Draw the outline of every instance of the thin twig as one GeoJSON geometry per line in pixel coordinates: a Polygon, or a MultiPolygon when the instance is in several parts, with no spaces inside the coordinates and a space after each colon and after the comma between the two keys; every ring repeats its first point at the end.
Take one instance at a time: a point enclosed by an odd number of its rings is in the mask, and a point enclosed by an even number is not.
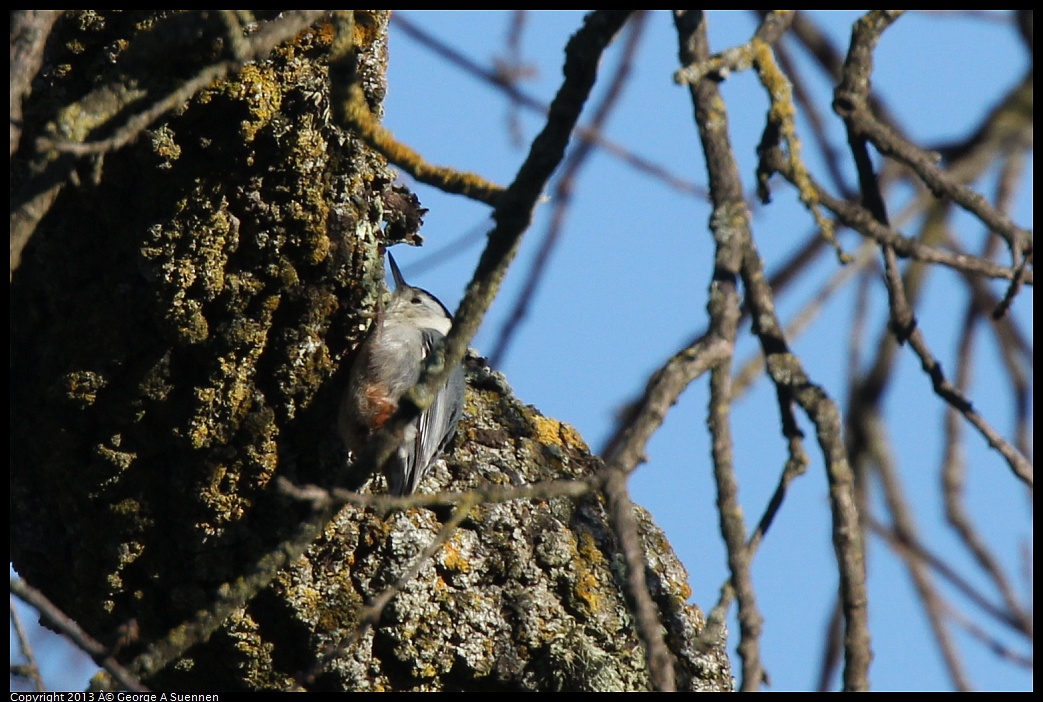
{"type": "MultiPolygon", "coordinates": [[[[499,83],[508,87],[507,95],[511,108],[508,117],[508,131],[514,144],[520,147],[524,140],[518,110],[520,103],[513,94],[519,90],[518,83],[522,79],[532,77],[537,69],[523,63],[521,56],[521,40],[528,16],[528,10],[513,10],[507,34],[507,59],[497,59],[495,73],[499,83]]],[[[403,19],[401,13],[394,13],[392,21],[403,19]]]]}
{"type": "MultiPolygon", "coordinates": [[[[835,271],[830,277],[800,310],[796,312],[785,328],[786,337],[792,340],[801,336],[812,324],[828,302],[832,300],[837,292],[875,259],[875,247],[866,243],[851,259],[850,263],[835,271]]],[[[751,358],[740,366],[740,370],[735,375],[733,391],[736,399],[746,392],[764,369],[764,358],[762,353],[756,351],[751,358]]],[[[778,288],[771,282],[771,288],[778,293],[778,288]]],[[[822,241],[821,237],[815,236],[816,241],[822,241]]]]}
{"type": "Polygon", "coordinates": [[[623,471],[609,469],[604,471],[603,490],[606,498],[608,519],[619,541],[626,566],[627,591],[633,602],[633,610],[639,635],[646,649],[646,657],[653,687],[657,691],[675,691],[674,657],[665,642],[658,608],[650,595],[645,571],[647,564],[634,515],[635,508],[629,497],[626,486],[626,475],[623,471]]]}
{"type": "Polygon", "coordinates": [[[897,534],[894,530],[871,519],[868,524],[875,534],[885,540],[892,549],[904,549],[927,565],[958,592],[969,600],[980,612],[1020,635],[1031,638],[1031,627],[1026,629],[1025,624],[1001,606],[991,601],[972,584],[938,555],[918,541],[911,540],[911,534],[897,534]]]}
{"type": "Polygon", "coordinates": [[[47,624],[67,638],[77,647],[86,653],[100,666],[106,670],[124,690],[139,692],[147,692],[148,688],[141,683],[139,678],[130,672],[113,657],[109,648],[100,643],[84,631],[77,622],[68,616],[39,591],[18,578],[11,578],[10,585],[11,592],[20,599],[36,609],[47,624]]]}
{"type": "MultiPolygon", "coordinates": [[[[400,12],[392,14],[392,24],[405,32],[421,44],[451,64],[494,87],[504,91],[509,100],[531,111],[544,115],[548,114],[549,108],[545,103],[523,91],[514,83],[506,80],[499,72],[485,68],[461,53],[454,47],[437,39],[400,12]]],[[[606,153],[633,168],[637,171],[685,195],[705,199],[707,194],[704,188],[669,171],[664,167],[630,151],[627,147],[616,143],[601,133],[581,126],[576,128],[576,135],[580,140],[595,144],[606,153]]]]}
{"type": "MultiPolygon", "coordinates": [[[[972,255],[956,253],[924,244],[914,238],[904,236],[888,226],[874,219],[871,213],[864,207],[844,201],[829,194],[818,184],[812,181],[819,202],[833,213],[847,226],[882,245],[891,246],[897,255],[928,263],[936,263],[953,269],[995,278],[1013,280],[1018,274],[1017,270],[972,255]]],[[[1024,283],[1033,284],[1033,272],[1027,269],[1023,276],[1024,283]]],[[[790,180],[791,174],[781,165],[777,170],[790,180]]]]}
{"type": "Polygon", "coordinates": [[[595,480],[551,480],[535,483],[508,487],[490,484],[474,490],[460,492],[444,491],[436,493],[416,493],[406,496],[397,496],[386,494],[360,493],[339,488],[326,489],[313,485],[297,485],[282,476],[275,478],[275,486],[280,493],[298,501],[311,503],[315,509],[328,505],[339,507],[349,505],[371,510],[380,515],[413,508],[455,507],[466,503],[489,504],[523,500],[562,498],[576,498],[595,490],[595,480]]]}
{"type": "Polygon", "coordinates": [[[606,463],[629,473],[645,461],[645,446],[665,419],[667,412],[678,400],[683,391],[701,375],[729,357],[732,352],[732,343],[717,336],[706,335],[677,352],[659,369],[651,376],[641,397],[627,408],[626,415],[600,453],[606,463]]]}
{"type": "MultiPolygon", "coordinates": [[[[905,564],[919,598],[953,685],[958,691],[972,691],[973,687],[968,677],[945,618],[946,605],[931,577],[930,572],[918,558],[909,556],[909,550],[898,550],[898,555],[905,564]]],[[[874,457],[886,507],[892,517],[894,533],[904,542],[919,541],[911,506],[905,497],[881,422],[874,421],[863,429],[869,437],[868,442],[874,457]]]]}
{"type": "Polygon", "coordinates": [[[1029,486],[1033,486],[1033,468],[1031,462],[1003,437],[976,411],[968,398],[945,377],[940,364],[930,351],[907,302],[898,268],[897,259],[890,247],[884,247],[885,275],[890,302],[893,328],[900,343],[906,341],[920,359],[922,368],[930,379],[935,393],[963,415],[1006,460],[1015,476],[1029,486]]]}
{"type": "Polygon", "coordinates": [[[848,94],[840,94],[834,104],[840,106],[837,111],[849,121],[858,132],[871,141],[882,154],[893,157],[914,170],[937,197],[948,198],[976,216],[992,230],[1004,237],[1019,262],[1031,249],[1032,236],[1029,231],[1018,226],[1004,213],[993,208],[983,196],[964,185],[936,165],[935,160],[914,145],[900,137],[873,117],[864,104],[852,101],[848,94]]]}
{"type": "Polygon", "coordinates": [[[10,122],[10,146],[9,157],[13,156],[19,145],[22,131],[23,105],[31,94],[32,82],[42,65],[44,50],[53,25],[62,16],[63,10],[21,10],[10,12],[10,71],[9,94],[10,122]]]}
{"type": "MultiPolygon", "coordinates": [[[[719,526],[726,546],[731,586],[739,602],[740,640],[738,649],[742,662],[741,690],[758,690],[765,676],[760,660],[759,641],[762,618],[758,610],[750,570],[750,554],[745,542],[745,527],[737,498],[738,482],[734,473],[732,441],[729,418],[731,402],[731,351],[734,347],[740,313],[737,281],[741,273],[744,246],[750,242],[749,214],[728,135],[726,113],[716,85],[707,79],[689,85],[695,119],[706,160],[714,210],[709,222],[715,245],[714,270],[709,296],[710,336],[726,341],[729,354],[713,371],[711,377],[711,399],[708,418],[717,495],[719,526]]],[[[697,11],[674,11],[674,18],[679,40],[679,60],[683,66],[704,65],[710,60],[705,17],[697,11]]],[[[715,625],[707,634],[716,635],[715,625]]]]}
{"type": "MultiPolygon", "coordinates": [[[[810,125],[812,136],[822,156],[835,189],[846,196],[853,194],[841,167],[841,151],[830,140],[827,135],[825,119],[807,87],[807,81],[801,77],[801,70],[796,61],[792,58],[785,42],[778,42],[774,47],[782,70],[787,76],[791,76],[794,99],[799,106],[801,113],[810,125]]],[[[793,21],[794,27],[800,20],[801,14],[799,10],[793,21]]]]}
{"type": "Polygon", "coordinates": [[[362,139],[366,144],[417,180],[452,194],[460,194],[484,203],[495,206],[503,192],[503,188],[477,174],[448,167],[431,164],[418,152],[406,144],[398,141],[371,110],[362,87],[357,80],[353,42],[354,22],[352,9],[334,12],[333,18],[337,26],[337,37],[331,51],[331,101],[335,109],[337,119],[362,139]]]}
{"type": "MultiPolygon", "coordinates": [[[[578,146],[567,157],[558,176],[552,197],[553,207],[548,226],[515,303],[503,322],[497,335],[497,345],[489,355],[491,368],[500,368],[516,332],[528,314],[528,309],[535,296],[555,247],[563,233],[578,175],[593,153],[594,142],[581,140],[578,146]]],[[[627,26],[626,38],[619,62],[597,107],[588,129],[599,132],[617,104],[631,71],[631,65],[643,33],[645,12],[637,12],[627,26]]]]}
{"type": "Polygon", "coordinates": [[[879,152],[892,157],[911,168],[938,197],[948,198],[976,216],[990,228],[1006,240],[1017,262],[1031,250],[1031,233],[1015,225],[1007,215],[991,206],[985,198],[964,185],[951,175],[936,165],[936,158],[920,149],[876,118],[869,106],[867,98],[870,92],[870,76],[872,72],[872,54],[880,35],[902,13],[889,11],[873,11],[856,22],[852,37],[852,45],[842,74],[843,78],[834,95],[834,109],[844,120],[849,130],[870,141],[879,152]]]}
{"type": "MultiPolygon", "coordinates": [[[[1031,636],[1032,628],[1032,616],[1022,606],[1000,563],[991,553],[984,539],[974,527],[970,515],[964,507],[964,487],[966,474],[961,437],[963,424],[957,411],[951,406],[945,414],[944,431],[944,451],[941,470],[946,519],[981,568],[989,577],[1003,598],[1012,617],[1022,622],[1022,629],[1031,636]]],[[[983,310],[972,297],[967,306],[957,349],[957,365],[953,384],[965,394],[970,385],[974,356],[973,349],[983,310]]],[[[1020,158],[1007,159],[1004,170],[1005,176],[998,179],[997,206],[1003,208],[1008,204],[1014,192],[1012,174],[1021,170],[1020,158]]],[[[987,258],[994,254],[1000,242],[999,236],[989,235],[985,239],[981,257],[987,258]]]]}
{"type": "Polygon", "coordinates": [[[13,594],[10,598],[10,617],[20,651],[26,660],[24,664],[17,665],[12,664],[12,674],[16,674],[15,670],[17,667],[17,675],[27,679],[31,682],[35,691],[42,692],[46,690],[31,642],[22,623],[21,617],[17,610],[17,608],[13,594]]]}
{"type": "Polygon", "coordinates": [[[1005,642],[987,631],[971,618],[956,610],[950,608],[949,615],[973,637],[978,640],[1001,660],[1005,660],[1028,671],[1034,670],[1034,656],[1031,651],[1027,654],[1016,651],[1005,642]]]}

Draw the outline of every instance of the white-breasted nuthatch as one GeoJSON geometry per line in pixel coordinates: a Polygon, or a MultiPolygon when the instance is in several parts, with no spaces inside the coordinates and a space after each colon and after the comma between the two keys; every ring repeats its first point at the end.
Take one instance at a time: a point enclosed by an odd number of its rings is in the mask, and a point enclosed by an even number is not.
{"type": "MultiPolygon", "coordinates": [[[[395,412],[402,394],[417,383],[425,359],[450,330],[453,320],[445,306],[429,292],[406,284],[393,257],[387,253],[395,285],[391,300],[382,311],[378,308],[377,318],[368,336],[361,345],[349,374],[348,385],[341,402],[337,427],[346,448],[357,457],[371,436],[381,429],[395,412]]],[[[413,493],[427,472],[454,436],[464,403],[465,379],[462,366],[456,365],[429,408],[410,424],[401,443],[385,466],[384,471],[390,493],[399,496],[413,493]]]]}

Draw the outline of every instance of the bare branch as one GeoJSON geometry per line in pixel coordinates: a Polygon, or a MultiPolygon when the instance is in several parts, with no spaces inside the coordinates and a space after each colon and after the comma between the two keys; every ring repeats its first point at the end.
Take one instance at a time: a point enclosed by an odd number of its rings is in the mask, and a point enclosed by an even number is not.
{"type": "Polygon", "coordinates": [[[853,32],[851,49],[843,73],[843,79],[835,92],[834,109],[843,118],[850,131],[871,142],[877,150],[898,160],[913,169],[937,196],[949,198],[972,213],[1008,242],[1016,263],[1031,250],[1031,233],[1018,227],[1003,213],[990,206],[984,197],[968,188],[934,164],[936,159],[895,133],[874,116],[867,100],[870,90],[870,77],[873,67],[872,52],[880,35],[901,13],[879,11],[869,13],[857,22],[853,32]]]}
{"type": "Polygon", "coordinates": [[[10,618],[14,628],[19,650],[25,658],[26,663],[18,665],[12,664],[12,674],[29,680],[33,686],[34,691],[46,691],[32,645],[25,630],[16,606],[13,594],[10,598],[10,618]]]}
{"type": "MultiPolygon", "coordinates": [[[[970,255],[950,252],[927,245],[913,238],[904,236],[876,220],[869,211],[863,207],[842,201],[830,195],[816,184],[815,186],[820,202],[835,214],[846,225],[883,245],[890,246],[897,255],[925,262],[942,264],[957,270],[998,278],[1013,280],[1019,275],[1018,270],[970,255]]],[[[1026,271],[1022,277],[1027,284],[1033,284],[1033,271],[1026,271]]],[[[791,177],[786,172],[780,170],[787,178],[791,177]]]]}
{"type": "Polygon", "coordinates": [[[122,688],[130,691],[147,692],[147,688],[140,682],[139,678],[125,668],[114,658],[110,649],[94,639],[81,628],[74,620],[69,617],[40,592],[20,579],[12,578],[10,588],[13,594],[37,610],[45,622],[68,639],[76,646],[88,654],[100,666],[105,669],[122,688]]]}
{"type": "MultiPolygon", "coordinates": [[[[530,267],[523,289],[518,295],[512,310],[501,326],[496,347],[490,354],[490,365],[495,368],[501,367],[514,335],[527,315],[529,306],[537,292],[548,262],[564,229],[577,177],[592,154],[595,143],[582,139],[577,148],[568,156],[556,181],[551,219],[540,247],[530,267]]],[[[633,59],[643,33],[645,12],[637,12],[627,26],[626,40],[618,66],[609,81],[608,87],[595,110],[588,129],[599,133],[616,104],[629,77],[633,59]]]]}
{"type": "Polygon", "coordinates": [[[887,541],[889,546],[894,549],[905,549],[928,566],[967,599],[985,615],[1023,636],[1031,636],[1031,626],[1026,630],[1025,623],[1011,616],[1010,612],[992,602],[972,584],[938,555],[919,542],[911,540],[914,535],[897,533],[893,529],[870,519],[869,525],[873,532],[887,541]]]}
{"type": "Polygon", "coordinates": [[[22,128],[23,103],[30,95],[32,81],[42,64],[44,48],[54,22],[60,17],[63,11],[59,10],[23,10],[11,12],[10,21],[10,91],[9,95],[10,119],[10,145],[9,156],[13,155],[19,146],[22,128]]]}
{"type": "Polygon", "coordinates": [[[658,610],[650,595],[645,574],[647,563],[641,546],[634,514],[634,506],[626,491],[626,474],[619,470],[605,469],[603,487],[607,503],[609,519],[619,540],[626,564],[628,594],[632,598],[638,633],[645,647],[649,670],[654,689],[658,691],[675,691],[674,658],[664,640],[662,625],[658,610]]]}
{"type": "Polygon", "coordinates": [[[727,359],[732,354],[732,344],[727,340],[717,337],[705,336],[678,352],[650,377],[642,397],[626,409],[626,416],[601,452],[605,462],[627,472],[632,471],[645,460],[645,448],[651,437],[663,422],[669,409],[676,403],[682,393],[694,380],[713,367],[727,359]]]}
{"type": "MultiPolygon", "coordinates": [[[[497,71],[486,69],[461,53],[452,46],[439,40],[400,12],[392,15],[392,23],[441,58],[487,84],[503,91],[512,103],[520,105],[533,112],[546,115],[550,108],[543,102],[523,91],[497,71]]],[[[576,135],[580,140],[595,144],[606,153],[633,168],[637,171],[685,195],[703,199],[707,196],[705,189],[694,183],[635,153],[627,147],[612,140],[600,132],[583,126],[577,126],[576,135]]]]}
{"type": "MultiPolygon", "coordinates": [[[[711,334],[728,342],[729,358],[714,369],[711,379],[711,402],[708,423],[711,433],[720,527],[727,548],[732,587],[739,599],[740,640],[739,652],[743,662],[742,690],[757,690],[765,676],[761,666],[758,641],[761,623],[750,575],[750,556],[745,543],[745,528],[737,497],[737,481],[734,475],[729,417],[731,397],[730,378],[730,353],[736,338],[740,307],[736,282],[740,274],[744,246],[749,242],[749,214],[744,201],[740,180],[728,137],[724,107],[715,85],[708,81],[700,81],[689,86],[697,125],[707,159],[714,212],[710,221],[715,243],[715,269],[711,285],[708,308],[711,334]]],[[[700,12],[674,12],[679,38],[679,57],[682,65],[704,64],[709,54],[705,19],[700,12]]]]}
{"type": "MultiPolygon", "coordinates": [[[[966,467],[962,449],[962,436],[963,423],[957,410],[951,407],[944,413],[945,449],[941,464],[942,489],[946,518],[957,535],[1000,593],[1011,616],[1021,623],[1021,629],[1032,636],[1032,615],[1024,609],[998,560],[990,550],[984,538],[974,526],[965,504],[965,489],[966,467]]],[[[957,389],[965,395],[970,384],[974,359],[973,350],[980,322],[985,318],[983,307],[973,297],[967,305],[957,350],[957,366],[953,381],[957,389]]],[[[1008,159],[1005,165],[1008,177],[1000,178],[996,200],[999,207],[1005,207],[1013,193],[1011,173],[1021,170],[1020,158],[1008,159]]],[[[981,257],[988,258],[1000,244],[998,236],[986,236],[981,257]]],[[[1008,370],[1013,374],[1018,371],[1015,366],[1008,370]]]]}
{"type": "Polygon", "coordinates": [[[1030,461],[996,431],[974,408],[969,399],[946,379],[940,365],[928,348],[906,299],[896,259],[890,247],[885,247],[884,254],[886,279],[891,303],[893,329],[900,343],[906,340],[920,359],[923,368],[930,378],[935,393],[961,413],[1006,460],[1016,476],[1031,487],[1033,483],[1033,468],[1030,461]]]}
{"type": "MultiPolygon", "coordinates": [[[[944,601],[934,584],[929,571],[919,559],[911,557],[903,557],[904,562],[915,587],[954,687],[961,691],[971,691],[972,687],[946,621],[944,601]]],[[[908,542],[919,541],[910,503],[906,499],[891,457],[887,440],[879,423],[873,421],[872,426],[864,427],[865,432],[871,435],[868,443],[872,447],[887,507],[893,519],[893,528],[899,539],[908,542]]],[[[899,556],[908,556],[909,551],[899,551],[899,556]]]]}
{"type": "Polygon", "coordinates": [[[331,99],[337,110],[338,119],[360,136],[369,146],[384,156],[387,160],[403,169],[417,180],[453,194],[461,194],[494,207],[503,193],[503,188],[477,174],[429,164],[418,152],[395,139],[391,132],[385,128],[371,111],[361,87],[355,79],[355,58],[351,41],[354,32],[353,11],[339,11],[334,15],[338,21],[338,40],[333,49],[331,60],[331,99]]]}

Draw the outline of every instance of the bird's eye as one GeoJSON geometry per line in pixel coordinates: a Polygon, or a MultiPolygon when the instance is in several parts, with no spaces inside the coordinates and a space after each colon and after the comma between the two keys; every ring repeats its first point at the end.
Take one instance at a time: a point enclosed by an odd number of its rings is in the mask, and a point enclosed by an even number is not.
{"type": "Polygon", "coordinates": [[[411,301],[413,305],[418,305],[422,304],[422,299],[418,296],[414,296],[411,301]]]}

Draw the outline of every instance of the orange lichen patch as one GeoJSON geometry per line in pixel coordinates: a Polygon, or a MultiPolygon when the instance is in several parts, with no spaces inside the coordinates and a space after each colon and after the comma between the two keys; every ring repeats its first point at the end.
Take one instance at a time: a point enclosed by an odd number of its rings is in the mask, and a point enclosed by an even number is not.
{"type": "Polygon", "coordinates": [[[589,451],[585,442],[579,432],[572,426],[544,416],[536,415],[533,419],[533,439],[544,445],[556,445],[573,448],[583,451],[589,451]]]}
{"type": "Polygon", "coordinates": [[[449,541],[443,546],[442,555],[442,562],[445,567],[451,570],[459,572],[469,572],[471,569],[471,565],[468,559],[464,556],[453,542],[449,541]]]}

